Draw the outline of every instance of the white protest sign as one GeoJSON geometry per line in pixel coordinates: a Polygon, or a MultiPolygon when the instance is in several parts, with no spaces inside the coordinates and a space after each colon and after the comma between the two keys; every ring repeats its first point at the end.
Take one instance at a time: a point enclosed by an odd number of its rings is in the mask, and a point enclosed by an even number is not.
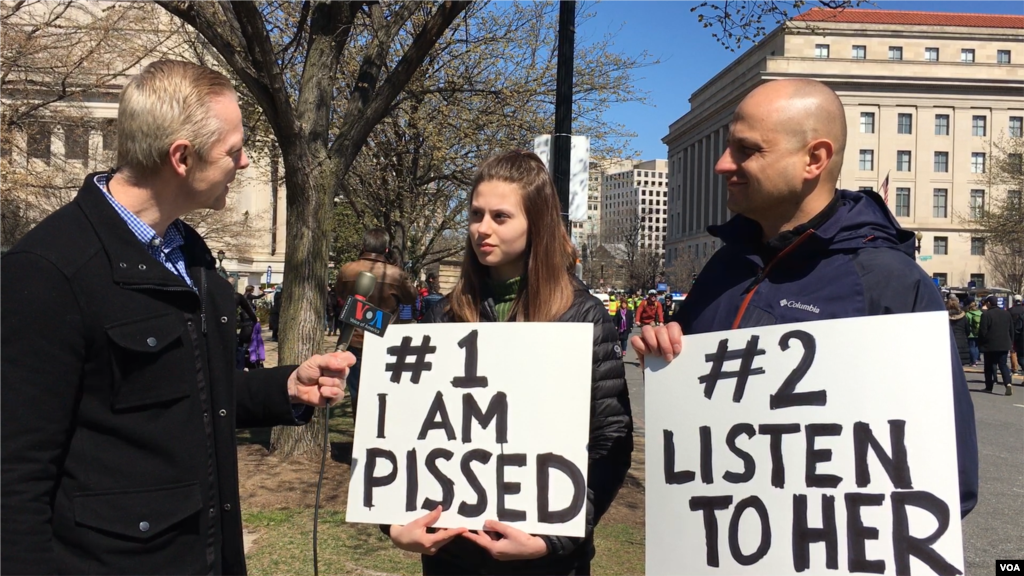
{"type": "Polygon", "coordinates": [[[962,574],[964,570],[947,315],[943,312],[868,317],[763,327],[685,337],[682,355],[667,365],[660,359],[648,359],[646,375],[646,477],[647,573],[700,575],[785,574],[962,574]]]}
{"type": "Polygon", "coordinates": [[[593,348],[593,325],[574,323],[454,323],[446,324],[391,325],[383,338],[365,338],[346,520],[353,522],[404,525],[442,504],[444,511],[436,526],[482,529],[485,519],[502,521],[532,534],[583,536],[585,531],[590,404],[593,348]]]}

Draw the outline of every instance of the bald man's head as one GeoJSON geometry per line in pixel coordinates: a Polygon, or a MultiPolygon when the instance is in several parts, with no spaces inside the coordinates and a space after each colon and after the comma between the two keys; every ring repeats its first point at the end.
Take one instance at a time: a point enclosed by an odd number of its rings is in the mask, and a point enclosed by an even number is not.
{"type": "Polygon", "coordinates": [[[724,176],[729,189],[728,206],[730,210],[758,220],[768,229],[767,222],[784,220],[833,197],[841,169],[846,139],[845,111],[840,100],[830,88],[817,81],[800,79],[773,81],[758,87],[745,97],[736,109],[730,128],[728,147],[715,166],[716,172],[724,176]]]}
{"type": "Polygon", "coordinates": [[[833,184],[838,180],[843,161],[847,136],[845,110],[839,98],[831,88],[819,81],[808,79],[787,79],[769,82],[754,89],[741,103],[735,114],[749,114],[751,109],[760,109],[766,112],[763,128],[775,131],[784,137],[793,148],[803,148],[816,140],[827,140],[832,143],[834,152],[828,167],[823,176],[831,180],[833,184]]]}

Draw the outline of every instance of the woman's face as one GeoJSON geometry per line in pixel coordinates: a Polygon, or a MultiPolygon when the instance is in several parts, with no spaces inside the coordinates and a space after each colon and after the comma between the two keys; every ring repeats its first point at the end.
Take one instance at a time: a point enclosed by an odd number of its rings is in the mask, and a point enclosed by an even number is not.
{"type": "Polygon", "coordinates": [[[469,233],[473,249],[479,261],[492,269],[492,277],[498,280],[505,280],[517,277],[522,273],[528,238],[528,224],[522,205],[522,193],[517,185],[499,181],[489,181],[479,184],[473,194],[470,208],[469,233]]]}

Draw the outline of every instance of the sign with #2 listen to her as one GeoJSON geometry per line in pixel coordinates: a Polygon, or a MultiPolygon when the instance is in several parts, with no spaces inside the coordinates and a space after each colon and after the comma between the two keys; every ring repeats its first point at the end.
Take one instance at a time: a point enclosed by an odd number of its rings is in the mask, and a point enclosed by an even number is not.
{"type": "Polygon", "coordinates": [[[391,325],[383,338],[365,337],[346,520],[382,524],[406,524],[441,505],[444,511],[435,526],[482,529],[485,519],[502,521],[534,535],[584,536],[585,528],[593,330],[590,324],[558,323],[455,323],[447,324],[391,325]]]}
{"type": "Polygon", "coordinates": [[[936,312],[835,320],[754,328],[685,337],[682,355],[667,365],[660,358],[648,361],[645,392],[647,424],[647,574],[703,574],[963,574],[963,559],[947,314],[936,312]]]}

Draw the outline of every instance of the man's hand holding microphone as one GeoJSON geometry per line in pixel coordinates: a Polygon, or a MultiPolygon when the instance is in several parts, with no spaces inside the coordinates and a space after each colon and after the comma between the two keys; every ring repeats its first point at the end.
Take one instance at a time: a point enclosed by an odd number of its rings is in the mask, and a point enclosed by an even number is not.
{"type": "MultiPolygon", "coordinates": [[[[336,348],[333,353],[312,356],[304,362],[288,377],[288,392],[291,402],[320,407],[337,404],[345,397],[345,383],[349,370],[356,362],[355,355],[346,351],[356,328],[351,323],[344,323],[336,348]]],[[[351,299],[363,300],[373,292],[377,279],[371,274],[363,272],[358,276],[355,286],[356,295],[351,299]]]]}

